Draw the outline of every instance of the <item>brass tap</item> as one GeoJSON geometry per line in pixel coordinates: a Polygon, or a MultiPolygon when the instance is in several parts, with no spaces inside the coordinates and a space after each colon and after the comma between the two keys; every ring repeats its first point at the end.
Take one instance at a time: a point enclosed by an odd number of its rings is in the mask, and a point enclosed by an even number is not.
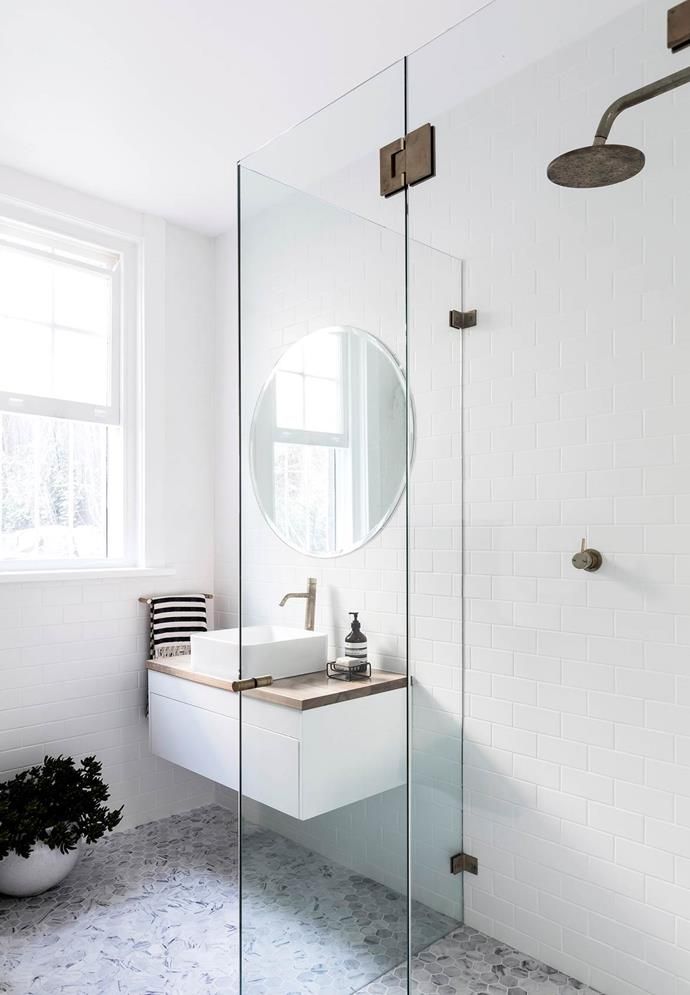
{"type": "Polygon", "coordinates": [[[314,632],[315,620],[316,592],[317,582],[316,578],[310,577],[308,580],[308,590],[305,592],[291,592],[286,594],[282,599],[279,607],[283,607],[289,599],[298,598],[302,598],[306,599],[305,615],[305,630],[314,632]]]}

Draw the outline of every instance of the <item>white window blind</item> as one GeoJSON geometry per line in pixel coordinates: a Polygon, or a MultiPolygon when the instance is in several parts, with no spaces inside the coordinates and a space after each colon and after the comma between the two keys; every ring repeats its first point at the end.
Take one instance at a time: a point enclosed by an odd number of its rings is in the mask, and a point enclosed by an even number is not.
{"type": "Polygon", "coordinates": [[[120,424],[120,327],[121,295],[119,254],[7,221],[0,221],[0,411],[114,425],[120,424]]]}
{"type": "Polygon", "coordinates": [[[83,226],[84,239],[73,233],[75,227],[45,215],[45,229],[11,216],[0,217],[0,570],[114,564],[132,560],[136,554],[137,532],[134,413],[130,386],[124,392],[120,379],[137,380],[132,358],[132,336],[136,334],[136,282],[130,247],[105,233],[103,246],[89,240],[99,238],[100,231],[83,226]],[[126,264],[127,282],[122,281],[126,264]]]}

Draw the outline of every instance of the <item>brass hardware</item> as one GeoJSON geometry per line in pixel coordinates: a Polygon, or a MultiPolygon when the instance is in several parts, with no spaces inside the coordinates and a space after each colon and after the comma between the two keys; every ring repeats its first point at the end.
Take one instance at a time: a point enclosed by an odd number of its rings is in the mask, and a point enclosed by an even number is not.
{"type": "Polygon", "coordinates": [[[477,326],[477,309],[467,311],[450,310],[449,315],[449,326],[455,329],[465,329],[477,326]]]}
{"type": "Polygon", "coordinates": [[[380,196],[388,197],[409,186],[435,175],[434,148],[434,130],[432,125],[428,123],[379,149],[380,183],[380,196]]]}
{"type": "Polygon", "coordinates": [[[479,862],[477,858],[463,852],[451,856],[450,862],[450,874],[457,875],[464,872],[477,875],[479,868],[479,862]]]}
{"type": "Polygon", "coordinates": [[[583,537],[580,551],[573,555],[572,560],[573,566],[577,569],[583,569],[588,572],[595,572],[602,566],[603,558],[600,552],[592,548],[586,548],[586,539],[583,537]]]}
{"type": "Polygon", "coordinates": [[[400,138],[381,148],[379,153],[380,161],[380,192],[382,196],[387,197],[400,190],[404,189],[406,183],[405,172],[405,140],[400,138]]]}
{"type": "Polygon", "coordinates": [[[674,54],[690,45],[690,0],[684,1],[669,9],[667,17],[667,46],[674,54]]]}
{"type": "Polygon", "coordinates": [[[271,675],[265,675],[255,678],[250,678],[238,680],[231,683],[232,691],[237,692],[254,689],[260,687],[272,686],[273,680],[271,675]]]}
{"type": "MultiPolygon", "coordinates": [[[[151,604],[154,596],[142,596],[138,598],[139,603],[146,604],[151,604]]],[[[204,593],[202,596],[207,600],[212,600],[215,596],[211,593],[204,593]]],[[[174,593],[173,595],[166,595],[174,598],[174,593]]],[[[161,596],[166,596],[165,594],[161,596]]]]}
{"type": "Polygon", "coordinates": [[[310,577],[308,580],[308,588],[306,592],[291,592],[285,595],[280,602],[278,606],[283,607],[289,599],[298,598],[302,598],[306,599],[305,615],[305,629],[308,631],[314,631],[315,619],[316,591],[317,583],[316,578],[310,577]]]}

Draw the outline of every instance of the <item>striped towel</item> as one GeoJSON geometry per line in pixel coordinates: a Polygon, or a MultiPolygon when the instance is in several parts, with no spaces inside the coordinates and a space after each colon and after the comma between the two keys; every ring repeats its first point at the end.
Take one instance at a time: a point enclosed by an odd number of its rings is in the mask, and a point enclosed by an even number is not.
{"type": "Polygon", "coordinates": [[[154,597],[150,599],[150,648],[151,658],[169,657],[187,655],[191,652],[190,634],[207,631],[206,598],[199,594],[185,594],[154,597]]]}

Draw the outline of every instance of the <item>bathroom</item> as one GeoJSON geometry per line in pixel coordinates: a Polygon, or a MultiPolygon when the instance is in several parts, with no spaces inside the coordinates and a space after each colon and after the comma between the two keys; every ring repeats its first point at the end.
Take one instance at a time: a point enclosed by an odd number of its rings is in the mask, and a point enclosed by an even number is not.
{"type": "MultiPolygon", "coordinates": [[[[128,4],[107,13],[79,0],[52,8],[30,1],[2,12],[0,207],[0,783],[52,757],[97,758],[117,825],[70,851],[77,863],[60,883],[31,897],[0,895],[0,991],[14,995],[144,993],[283,995],[470,995],[690,995],[690,339],[687,331],[690,198],[690,5],[633,0],[502,0],[404,5],[354,3],[347,12],[304,3],[228,13],[213,3],[128,4]],[[43,268],[106,287],[107,334],[94,296],[66,298],[17,277],[43,268]],[[150,627],[161,597],[201,620],[191,639],[150,627]],[[87,331],[105,348],[85,349],[87,331]]],[[[0,787],[0,892],[9,816],[0,787]]]]}

